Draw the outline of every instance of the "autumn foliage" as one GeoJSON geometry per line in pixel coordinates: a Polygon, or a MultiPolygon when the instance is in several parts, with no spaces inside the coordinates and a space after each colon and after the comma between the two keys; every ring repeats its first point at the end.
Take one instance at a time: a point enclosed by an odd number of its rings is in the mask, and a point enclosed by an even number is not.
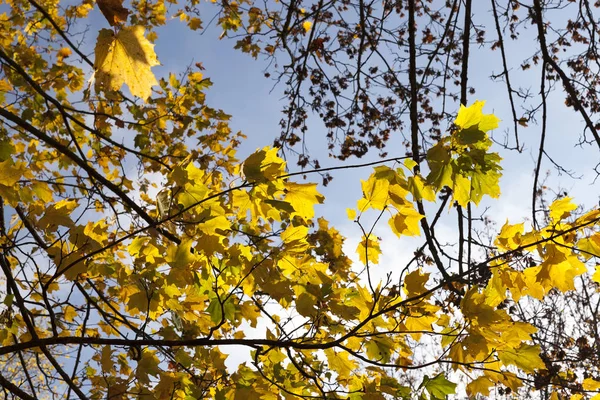
{"type": "MultiPolygon", "coordinates": [[[[291,399],[300,398],[399,399],[526,395],[550,398],[600,398],[600,378],[594,366],[598,351],[596,319],[589,312],[579,336],[563,346],[566,352],[579,348],[576,362],[542,340],[551,328],[563,339],[555,319],[550,301],[593,304],[600,281],[600,209],[579,209],[574,199],[563,195],[543,204],[543,218],[491,228],[487,246],[472,237],[472,210],[487,199],[501,199],[502,159],[489,134],[503,122],[485,110],[483,100],[455,107],[446,127],[427,136],[420,135],[416,63],[411,58],[408,91],[400,96],[409,107],[410,140],[407,154],[390,148],[393,158],[360,167],[371,172],[367,179],[342,184],[361,186],[362,196],[346,214],[360,233],[357,249],[346,249],[344,234],[315,207],[326,201],[316,180],[350,164],[324,169],[301,156],[297,173],[282,157],[294,145],[293,128],[278,140],[279,147],[267,146],[240,160],[236,152],[245,135],[231,131],[228,114],[207,104],[205,92],[212,85],[199,64],[180,75],[154,73],[162,54],[155,54],[156,28],[175,16],[197,31],[201,26],[195,2],[170,4],[111,0],[68,2],[13,0],[0,3],[0,268],[0,384],[7,398],[131,399],[291,399]],[[376,230],[390,230],[399,240],[420,236],[421,245],[405,250],[415,257],[382,279],[373,278],[383,251],[376,230]],[[457,248],[449,255],[436,236],[436,223],[450,212],[458,213],[457,248]],[[110,27],[87,33],[87,43],[78,41],[76,26],[98,6],[110,27]],[[231,345],[251,350],[246,360],[233,368],[225,366],[231,345]],[[542,317],[527,317],[537,306],[546,310],[542,317]]],[[[201,6],[217,8],[224,35],[247,30],[235,46],[252,55],[286,49],[305,38],[315,60],[328,59],[325,37],[318,41],[317,24],[332,20],[318,6],[294,9],[293,20],[271,15],[244,1],[201,6]],[[285,24],[274,43],[257,45],[252,34],[285,24]]],[[[385,136],[401,128],[385,111],[363,125],[366,133],[385,118],[385,136]]],[[[352,134],[346,134],[339,159],[361,154],[352,134]]],[[[410,1],[398,13],[413,20],[423,3],[410,1]]],[[[415,28],[405,31],[414,57],[415,28]]],[[[299,109],[286,113],[292,126],[299,109]]],[[[332,187],[343,183],[323,177],[332,187]]],[[[357,31],[356,41],[370,36],[357,31]]]]}

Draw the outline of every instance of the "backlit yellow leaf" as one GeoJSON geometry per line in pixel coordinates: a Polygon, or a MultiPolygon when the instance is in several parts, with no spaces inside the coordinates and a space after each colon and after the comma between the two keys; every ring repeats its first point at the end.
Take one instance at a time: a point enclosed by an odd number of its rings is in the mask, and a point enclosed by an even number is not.
{"type": "Polygon", "coordinates": [[[591,378],[585,378],[582,384],[584,390],[591,391],[597,391],[600,387],[600,381],[595,380],[591,378]]]}
{"type": "Polygon", "coordinates": [[[408,274],[404,280],[404,289],[406,294],[408,298],[411,298],[421,294],[427,290],[425,286],[429,278],[430,273],[424,273],[419,269],[408,274]]]}
{"type": "Polygon", "coordinates": [[[361,181],[362,184],[363,198],[358,201],[357,208],[360,213],[370,208],[381,210],[387,205],[388,195],[389,181],[382,179],[377,179],[374,174],[366,181],[361,181]]]}
{"type": "Polygon", "coordinates": [[[294,210],[294,213],[304,218],[310,219],[314,217],[314,205],[323,203],[324,198],[317,190],[317,184],[310,183],[306,184],[302,184],[291,182],[285,182],[285,200],[290,203],[294,210]]]}
{"type": "Polygon", "coordinates": [[[243,172],[246,178],[250,181],[264,183],[272,180],[283,174],[285,171],[286,162],[277,155],[279,149],[266,147],[256,151],[245,160],[243,164],[243,172]]]}
{"type": "Polygon", "coordinates": [[[481,131],[486,132],[496,128],[500,120],[492,114],[483,114],[482,111],[486,101],[475,101],[471,106],[467,107],[461,104],[457,117],[454,122],[458,126],[463,129],[466,129],[473,126],[478,126],[481,131]]]}
{"type": "Polygon", "coordinates": [[[141,26],[122,27],[116,35],[112,30],[102,29],[99,33],[95,50],[95,86],[97,91],[104,90],[119,90],[123,84],[127,85],[132,94],[146,100],[151,94],[151,88],[158,83],[151,70],[152,66],[160,65],[153,48],[155,46],[144,37],[145,28],[141,26]]]}
{"type": "Polygon", "coordinates": [[[108,345],[106,346],[102,347],[100,365],[101,363],[102,371],[105,373],[110,373],[114,372],[114,362],[112,359],[112,352],[111,347],[112,346],[108,345]]]}
{"type": "Polygon", "coordinates": [[[595,269],[595,271],[592,277],[592,280],[595,282],[600,283],[600,266],[596,266],[595,269]]]}
{"type": "Polygon", "coordinates": [[[347,379],[351,376],[357,365],[354,361],[350,360],[347,352],[336,352],[334,349],[330,348],[324,351],[327,358],[329,364],[329,368],[333,371],[338,374],[339,379],[343,380],[347,379]]]}
{"type": "Polygon", "coordinates": [[[553,222],[557,222],[561,220],[570,216],[570,212],[576,209],[577,207],[572,201],[572,197],[564,197],[554,201],[549,207],[550,213],[550,217],[553,222]]]}
{"type": "Polygon", "coordinates": [[[356,220],[356,210],[348,208],[346,209],[347,213],[348,219],[352,221],[356,220]]]}
{"type": "Polygon", "coordinates": [[[403,207],[389,220],[389,224],[391,227],[393,232],[398,236],[406,235],[407,236],[419,236],[420,232],[419,221],[424,217],[410,205],[411,206],[403,207]]]}
{"type": "Polygon", "coordinates": [[[11,159],[0,162],[0,184],[8,187],[12,186],[20,180],[24,172],[22,163],[16,167],[11,159]]]}
{"type": "Polygon", "coordinates": [[[494,382],[490,380],[487,376],[481,376],[476,379],[472,381],[467,385],[466,389],[469,396],[475,396],[476,394],[480,394],[485,396],[489,395],[489,388],[494,385],[494,382]]]}
{"type": "Polygon", "coordinates": [[[302,25],[305,32],[309,32],[311,30],[312,26],[313,25],[311,21],[304,21],[302,25]]]}
{"type": "Polygon", "coordinates": [[[362,263],[366,265],[368,262],[376,264],[378,263],[381,252],[380,246],[378,242],[374,236],[369,238],[364,238],[359,244],[357,248],[357,252],[362,263]]]}
{"type": "Polygon", "coordinates": [[[539,356],[540,352],[540,348],[539,345],[532,345],[522,344],[519,348],[502,350],[498,350],[498,356],[501,362],[505,365],[514,365],[526,372],[532,373],[537,369],[545,369],[545,365],[539,356]]]}

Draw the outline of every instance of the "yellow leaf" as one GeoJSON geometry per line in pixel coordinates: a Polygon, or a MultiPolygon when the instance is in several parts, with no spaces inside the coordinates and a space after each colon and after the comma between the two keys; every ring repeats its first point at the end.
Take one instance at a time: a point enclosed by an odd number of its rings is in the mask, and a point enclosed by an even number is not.
{"type": "Polygon", "coordinates": [[[285,200],[291,204],[294,209],[295,214],[307,219],[310,219],[314,217],[314,205],[323,203],[324,198],[317,190],[317,183],[312,183],[302,184],[290,182],[285,182],[285,200]]]}
{"type": "Polygon", "coordinates": [[[297,241],[305,241],[309,229],[305,226],[297,226],[297,227],[290,225],[281,234],[281,238],[284,243],[291,243],[297,241]]]}
{"type": "Polygon", "coordinates": [[[435,313],[439,311],[440,307],[432,304],[422,303],[417,307],[413,307],[409,312],[411,314],[404,319],[404,324],[407,332],[416,340],[420,340],[423,332],[428,332],[432,331],[432,324],[438,323],[438,317],[435,313]]]}
{"type": "Polygon", "coordinates": [[[485,101],[475,101],[471,106],[467,107],[461,104],[457,117],[454,122],[458,126],[463,129],[466,129],[473,126],[478,126],[480,131],[485,132],[494,129],[498,126],[499,119],[492,114],[483,114],[482,110],[485,104],[485,101]]]}
{"type": "Polygon", "coordinates": [[[102,368],[102,372],[111,374],[110,373],[114,372],[114,363],[112,359],[112,352],[111,347],[112,346],[108,345],[102,348],[101,355],[100,363],[102,368]]]}
{"type": "Polygon", "coordinates": [[[57,51],[57,57],[59,60],[63,60],[63,59],[68,57],[72,54],[71,49],[67,47],[64,47],[57,51]]]}
{"type": "Polygon", "coordinates": [[[600,381],[595,380],[591,378],[585,378],[582,384],[584,390],[589,391],[597,391],[600,387],[600,381]]]}
{"type": "Polygon", "coordinates": [[[483,326],[495,323],[503,319],[501,313],[485,303],[486,298],[485,294],[479,293],[477,287],[472,287],[465,295],[462,301],[461,308],[465,318],[470,319],[472,324],[476,326],[483,326]]]}
{"type": "Polygon", "coordinates": [[[141,26],[123,27],[116,35],[112,30],[102,29],[99,33],[95,50],[95,84],[96,90],[119,90],[124,83],[128,86],[132,94],[146,100],[151,94],[151,88],[158,83],[151,70],[152,66],[160,65],[153,48],[155,46],[144,37],[145,28],[141,26]]]}
{"type": "Polygon", "coordinates": [[[466,207],[468,203],[471,199],[471,181],[466,177],[461,174],[457,173],[454,177],[453,198],[457,203],[463,207],[466,207]]]}
{"type": "Polygon", "coordinates": [[[407,169],[412,171],[417,164],[418,163],[411,158],[406,158],[403,163],[404,165],[407,169]]]}
{"type": "Polygon", "coordinates": [[[368,262],[372,263],[377,264],[379,260],[379,256],[381,253],[380,245],[376,239],[364,238],[359,244],[357,248],[357,252],[362,263],[366,265],[368,262]]]}
{"type": "Polygon", "coordinates": [[[545,365],[539,356],[540,352],[540,348],[539,345],[532,345],[522,344],[519,348],[502,350],[498,350],[498,356],[501,362],[505,365],[514,365],[516,366],[525,372],[532,373],[537,369],[545,369],[545,365]]]}
{"type": "Polygon", "coordinates": [[[564,292],[575,289],[574,282],[574,278],[586,272],[587,270],[584,264],[574,255],[565,256],[556,245],[546,245],[546,259],[540,266],[536,279],[539,283],[546,287],[546,289],[556,288],[564,292]]]}
{"type": "Polygon", "coordinates": [[[592,280],[595,282],[600,283],[600,266],[596,266],[595,269],[595,271],[592,277],[592,280]]]}
{"type": "Polygon", "coordinates": [[[576,210],[577,206],[571,202],[572,198],[568,197],[564,197],[556,200],[550,205],[549,209],[550,213],[549,212],[550,217],[553,222],[557,222],[561,220],[570,216],[570,211],[576,210]]]}
{"type": "Polygon", "coordinates": [[[77,312],[74,307],[68,305],[63,309],[65,321],[69,322],[73,322],[75,317],[77,316],[77,312]]]}
{"type": "Polygon", "coordinates": [[[147,375],[158,376],[161,372],[158,359],[155,354],[156,351],[144,350],[141,358],[138,362],[136,373],[136,376],[140,382],[144,385],[150,385],[150,380],[147,375]]]}
{"type": "Polygon", "coordinates": [[[503,271],[499,268],[492,268],[492,274],[493,274],[486,287],[484,291],[485,299],[485,303],[491,307],[495,307],[499,305],[506,298],[506,294],[507,286],[505,286],[503,271]]]}
{"type": "Polygon", "coordinates": [[[317,300],[314,296],[308,293],[301,293],[296,300],[296,309],[300,315],[307,317],[313,316],[317,314],[318,310],[315,306],[316,306],[317,300]]]}
{"type": "Polygon", "coordinates": [[[276,178],[285,172],[285,161],[277,155],[278,149],[266,147],[256,151],[245,160],[243,164],[243,172],[245,176],[249,181],[253,181],[261,183],[266,183],[276,178]]]}
{"type": "Polygon", "coordinates": [[[280,234],[282,241],[286,244],[285,248],[289,251],[293,250],[296,252],[303,252],[308,247],[308,243],[306,240],[308,232],[308,228],[305,226],[296,226],[290,225],[280,234]]]}
{"type": "Polygon", "coordinates": [[[494,382],[490,380],[487,376],[481,376],[476,379],[468,384],[466,388],[467,392],[469,396],[474,396],[477,394],[481,394],[485,396],[489,395],[489,388],[494,385],[494,382]]]}
{"type": "Polygon", "coordinates": [[[62,226],[69,227],[73,226],[73,222],[70,216],[78,204],[76,200],[61,200],[47,208],[42,218],[38,222],[38,226],[43,229],[52,226],[62,226]]]}
{"type": "Polygon", "coordinates": [[[426,183],[424,179],[421,176],[417,175],[408,178],[408,189],[414,197],[414,199],[418,201],[423,199],[429,201],[436,201],[436,195],[431,186],[426,183]]]}
{"type": "Polygon", "coordinates": [[[600,257],[600,234],[596,233],[594,235],[580,239],[577,244],[577,248],[581,251],[580,255],[586,260],[588,260],[592,257],[600,257]]]}
{"type": "Polygon", "coordinates": [[[395,352],[396,344],[390,337],[382,336],[380,337],[375,337],[371,339],[366,341],[365,344],[367,355],[371,360],[387,363],[391,360],[391,355],[395,352]]]}
{"type": "Polygon", "coordinates": [[[518,248],[522,245],[521,238],[523,234],[524,230],[524,224],[522,223],[513,225],[509,225],[507,220],[496,239],[495,244],[502,250],[508,250],[506,251],[514,250],[518,248]]]}
{"type": "Polygon", "coordinates": [[[214,234],[217,230],[222,231],[228,231],[231,227],[231,223],[226,217],[221,215],[222,216],[208,217],[203,223],[198,224],[198,228],[202,230],[206,235],[214,234]]]}
{"type": "Polygon", "coordinates": [[[12,160],[8,159],[0,163],[0,184],[8,187],[12,186],[20,180],[24,172],[23,165],[19,165],[19,168],[15,167],[12,160]]]}
{"type": "Polygon", "coordinates": [[[356,210],[348,208],[346,209],[347,213],[348,219],[352,221],[356,220],[356,210]]]}
{"type": "Polygon", "coordinates": [[[349,378],[354,370],[358,367],[355,362],[349,359],[348,354],[349,353],[343,352],[336,353],[334,349],[330,348],[324,351],[327,358],[329,364],[329,368],[336,373],[337,373],[340,380],[345,380],[349,378]]]}
{"type": "Polygon", "coordinates": [[[388,198],[389,181],[382,179],[377,179],[375,174],[371,175],[367,181],[361,180],[363,194],[363,198],[358,201],[357,206],[359,212],[363,212],[369,208],[381,210],[386,206],[388,198]]]}
{"type": "Polygon", "coordinates": [[[187,239],[176,245],[171,245],[167,250],[167,255],[166,260],[173,268],[180,269],[185,268],[191,265],[198,257],[192,252],[193,240],[187,239]]]}
{"type": "Polygon", "coordinates": [[[313,25],[311,21],[304,21],[302,25],[305,32],[309,32],[311,30],[312,26],[313,25]]]}
{"type": "Polygon", "coordinates": [[[427,290],[425,286],[429,278],[429,273],[422,274],[422,271],[419,269],[412,272],[407,275],[404,281],[404,289],[406,294],[408,298],[411,298],[421,294],[427,290]]]}
{"type": "Polygon", "coordinates": [[[424,216],[421,214],[410,205],[399,209],[398,213],[393,216],[389,221],[389,225],[391,226],[393,232],[399,237],[403,235],[410,236],[419,236],[420,234],[419,222],[424,216]]]}

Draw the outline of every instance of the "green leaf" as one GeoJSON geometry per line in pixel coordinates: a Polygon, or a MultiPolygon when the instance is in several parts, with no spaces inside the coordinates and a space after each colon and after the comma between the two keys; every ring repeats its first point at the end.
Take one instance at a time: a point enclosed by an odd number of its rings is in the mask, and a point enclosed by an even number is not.
{"type": "Polygon", "coordinates": [[[426,375],[422,384],[423,386],[429,393],[433,399],[437,399],[441,400],[446,399],[446,396],[455,393],[456,387],[457,385],[446,379],[442,372],[430,380],[426,375]]]}
{"type": "Polygon", "coordinates": [[[7,294],[4,299],[3,302],[7,307],[11,307],[12,303],[13,305],[14,298],[14,294],[7,294]]]}
{"type": "Polygon", "coordinates": [[[465,129],[459,131],[456,136],[459,143],[464,145],[468,144],[472,144],[484,140],[487,135],[476,126],[472,126],[472,127],[465,129]]]}

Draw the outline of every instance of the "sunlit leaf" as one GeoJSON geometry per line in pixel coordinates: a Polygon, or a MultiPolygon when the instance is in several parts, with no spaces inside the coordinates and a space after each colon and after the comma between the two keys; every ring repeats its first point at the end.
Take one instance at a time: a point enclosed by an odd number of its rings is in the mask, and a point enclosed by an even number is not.
{"type": "Polygon", "coordinates": [[[95,51],[95,84],[96,90],[119,90],[123,84],[127,85],[132,94],[146,100],[151,94],[151,87],[159,84],[150,68],[159,64],[153,46],[144,36],[145,27],[137,25],[135,26],[121,28],[116,35],[112,30],[102,29],[99,33],[95,51]]]}

